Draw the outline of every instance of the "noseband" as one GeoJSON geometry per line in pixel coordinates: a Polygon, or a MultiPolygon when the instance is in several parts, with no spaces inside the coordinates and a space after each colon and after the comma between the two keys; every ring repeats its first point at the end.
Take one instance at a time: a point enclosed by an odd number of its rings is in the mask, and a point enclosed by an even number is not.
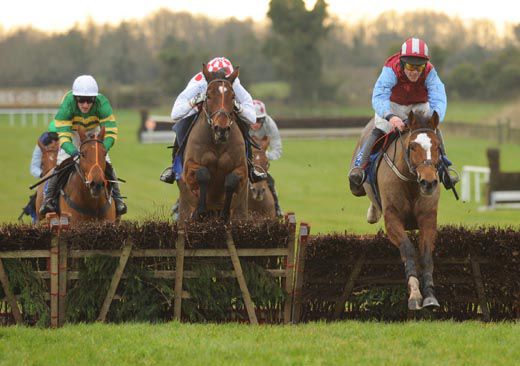
{"type": "MultiPolygon", "coordinates": [[[[213,118],[216,116],[223,114],[230,122],[229,127],[233,124],[234,121],[233,116],[233,112],[229,112],[224,109],[222,104],[221,108],[215,111],[210,114],[207,109],[207,103],[208,95],[206,91],[206,101],[202,104],[202,109],[205,115],[206,121],[210,127],[214,127],[213,118]]],[[[231,83],[225,79],[216,79],[209,82],[207,90],[211,84],[216,82],[220,82],[224,84],[228,84],[231,89],[232,87],[231,83]]]]}

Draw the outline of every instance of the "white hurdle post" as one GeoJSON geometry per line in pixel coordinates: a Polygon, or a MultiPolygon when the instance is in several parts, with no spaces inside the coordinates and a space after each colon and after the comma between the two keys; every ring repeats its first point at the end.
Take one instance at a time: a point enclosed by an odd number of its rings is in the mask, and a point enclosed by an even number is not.
{"type": "Polygon", "coordinates": [[[467,202],[471,201],[471,176],[474,175],[474,196],[475,202],[481,202],[481,188],[480,190],[481,183],[488,183],[489,181],[490,170],[489,167],[474,166],[462,166],[461,187],[461,197],[462,201],[467,202]]]}

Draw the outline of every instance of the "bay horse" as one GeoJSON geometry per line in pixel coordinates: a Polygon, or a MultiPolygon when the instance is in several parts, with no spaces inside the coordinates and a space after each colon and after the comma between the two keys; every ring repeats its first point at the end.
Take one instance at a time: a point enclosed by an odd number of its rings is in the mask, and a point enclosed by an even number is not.
{"type": "Polygon", "coordinates": [[[180,192],[179,199],[179,218],[181,222],[191,218],[198,219],[213,213],[218,212],[224,220],[235,219],[244,219],[248,217],[247,204],[247,188],[248,176],[244,137],[237,123],[238,115],[233,111],[235,96],[232,84],[239,74],[238,67],[227,77],[218,72],[210,73],[203,63],[203,74],[208,84],[205,99],[200,108],[200,113],[194,122],[186,142],[183,160],[183,171],[181,179],[177,180],[180,192]]]}
{"type": "MultiPolygon", "coordinates": [[[[262,180],[255,183],[249,183],[249,190],[250,188],[248,203],[249,212],[254,216],[266,218],[275,218],[276,216],[275,202],[271,191],[269,188],[267,180],[262,180]]],[[[270,165],[267,156],[267,148],[268,150],[270,140],[268,136],[266,136],[261,140],[253,136],[254,142],[261,148],[259,149],[253,147],[253,163],[256,169],[267,174],[270,165]]]]}
{"type": "MultiPolygon", "coordinates": [[[[42,172],[41,177],[43,178],[47,176],[57,164],[57,156],[60,148],[58,140],[53,141],[46,145],[45,145],[38,139],[37,143],[42,153],[41,162],[41,168],[42,172]]],[[[40,184],[37,188],[36,192],[35,205],[35,218],[34,222],[38,222],[40,220],[38,212],[43,200],[43,193],[44,185],[40,184]]]]}
{"type": "Polygon", "coordinates": [[[115,204],[111,196],[108,182],[105,176],[106,160],[106,150],[103,144],[105,129],[103,126],[97,135],[88,136],[84,129],[81,125],[77,131],[80,139],[79,158],[74,164],[74,168],[67,181],[60,193],[59,204],[61,214],[65,213],[70,215],[70,224],[73,224],[86,221],[101,221],[116,222],[116,217],[115,204]]]}
{"type": "MultiPolygon", "coordinates": [[[[435,296],[433,278],[433,254],[437,233],[437,213],[440,194],[438,168],[440,161],[440,142],[435,131],[438,127],[439,117],[435,111],[430,118],[410,112],[408,118],[409,130],[398,137],[387,149],[377,169],[377,181],[381,206],[376,199],[369,183],[365,182],[363,187],[372,202],[367,215],[367,220],[371,223],[376,223],[383,214],[386,232],[389,239],[399,250],[404,266],[409,294],[408,305],[409,310],[418,310],[424,307],[438,307],[439,304],[435,296]],[[405,230],[419,230],[419,267],[416,262],[416,250],[405,230]],[[421,275],[419,283],[419,269],[421,275]]],[[[353,160],[357,154],[356,150],[353,160]]]]}

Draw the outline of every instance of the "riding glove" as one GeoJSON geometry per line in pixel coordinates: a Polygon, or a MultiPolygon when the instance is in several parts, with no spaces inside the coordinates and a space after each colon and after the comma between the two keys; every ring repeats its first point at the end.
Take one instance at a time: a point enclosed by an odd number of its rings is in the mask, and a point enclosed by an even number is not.
{"type": "Polygon", "coordinates": [[[114,138],[110,137],[108,137],[104,139],[103,144],[105,148],[107,153],[108,153],[109,149],[113,146],[114,142],[114,138]]]}
{"type": "Polygon", "coordinates": [[[203,102],[206,100],[206,96],[205,94],[197,93],[189,102],[190,106],[193,108],[198,105],[198,104],[203,102]]]}

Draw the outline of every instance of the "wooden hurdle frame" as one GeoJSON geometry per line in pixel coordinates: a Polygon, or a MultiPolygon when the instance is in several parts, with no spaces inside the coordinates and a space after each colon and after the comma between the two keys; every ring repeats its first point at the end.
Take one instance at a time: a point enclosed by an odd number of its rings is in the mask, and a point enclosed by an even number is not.
{"type": "MultiPolygon", "coordinates": [[[[197,274],[192,271],[184,271],[184,260],[188,257],[229,257],[233,265],[234,271],[221,271],[219,276],[237,278],[244,300],[250,324],[258,324],[255,308],[245,280],[240,262],[240,257],[260,257],[275,256],[284,258],[284,269],[266,269],[271,275],[282,279],[282,286],[287,296],[282,312],[284,324],[291,323],[295,309],[294,304],[295,286],[301,285],[301,277],[296,274],[297,266],[294,262],[298,256],[295,245],[296,218],[294,213],[289,213],[284,217],[289,226],[289,235],[287,248],[251,248],[237,249],[230,229],[226,231],[226,241],[227,249],[185,249],[185,233],[183,229],[179,229],[175,249],[136,249],[129,239],[120,250],[70,250],[64,241],[60,241],[60,232],[68,229],[68,220],[55,216],[49,219],[53,235],[51,241],[51,247],[47,250],[30,250],[0,251],[0,281],[6,295],[5,299],[10,307],[16,324],[23,324],[23,318],[12,290],[1,259],[16,258],[25,258],[30,259],[45,258],[49,259],[50,267],[48,271],[37,271],[42,279],[49,279],[50,309],[51,329],[65,325],[67,285],[70,280],[78,279],[80,273],[68,269],[69,259],[81,258],[100,255],[120,258],[100,310],[97,321],[105,323],[111,304],[116,297],[117,288],[124,275],[124,271],[130,257],[175,257],[176,265],[175,270],[155,270],[153,278],[174,279],[174,310],[173,319],[178,321],[182,320],[182,299],[189,298],[190,294],[182,289],[183,278],[196,278],[197,274]]],[[[302,243],[301,234],[298,243],[302,243]]]]}

